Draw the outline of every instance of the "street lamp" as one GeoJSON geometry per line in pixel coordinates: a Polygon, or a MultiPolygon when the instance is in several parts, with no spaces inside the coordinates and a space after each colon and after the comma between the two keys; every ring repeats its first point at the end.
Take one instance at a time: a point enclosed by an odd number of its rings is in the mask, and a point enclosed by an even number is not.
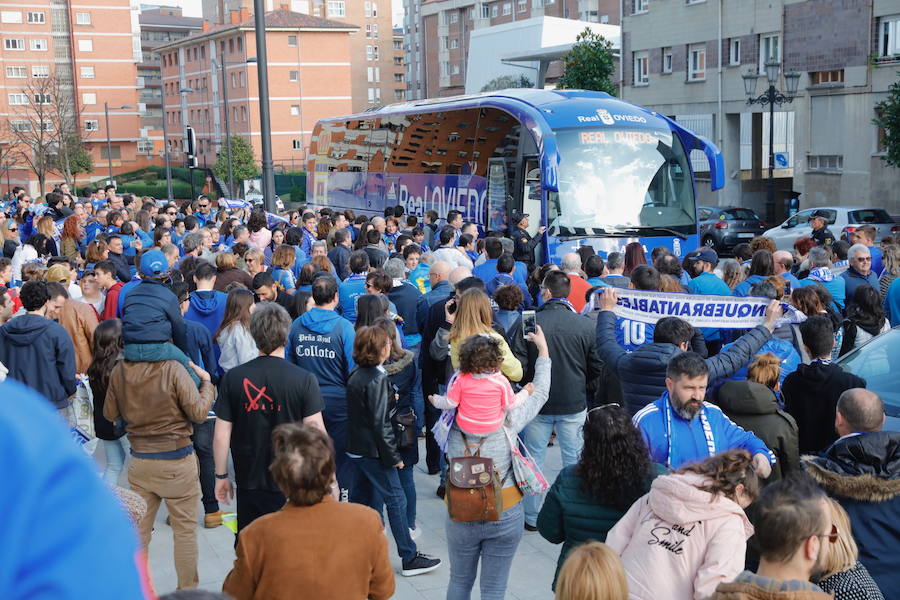
{"type": "Polygon", "coordinates": [[[257,56],[258,93],[260,108],[260,123],[262,166],[262,182],[264,206],[268,212],[275,212],[275,192],[274,173],[272,157],[270,112],[269,101],[267,52],[266,48],[265,5],[264,0],[254,0],[254,8],[255,32],[257,56]]]}
{"type": "MultiPolygon", "coordinates": [[[[167,120],[165,100],[166,93],[162,93],[162,126],[164,142],[164,158],[167,192],[167,200],[173,201],[173,187],[170,162],[167,126],[167,120]]],[[[181,88],[178,92],[182,94],[192,92],[192,88],[181,88]]]]}
{"type": "Polygon", "coordinates": [[[226,66],[257,63],[255,57],[248,58],[244,63],[233,62],[229,63],[225,61],[225,54],[221,53],[219,62],[214,58],[210,59],[213,69],[221,69],[224,119],[226,144],[226,152],[228,175],[228,194],[229,198],[234,198],[234,188],[232,164],[232,152],[229,117],[228,112],[228,98],[226,74],[226,66]]]}
{"type": "MultiPolygon", "coordinates": [[[[106,139],[108,164],[109,180],[108,184],[113,184],[113,172],[111,152],[111,141],[109,121],[109,109],[108,102],[104,102],[105,119],[106,139]]],[[[126,110],[134,108],[129,105],[124,105],[119,107],[114,107],[113,110],[126,110]]]]}
{"type": "Polygon", "coordinates": [[[743,75],[745,91],[748,97],[748,105],[759,104],[764,107],[768,104],[769,110],[769,166],[766,207],[766,220],[772,223],[775,219],[774,178],[775,159],[774,154],[774,106],[792,102],[795,96],[799,85],[800,73],[793,71],[784,74],[785,88],[785,94],[778,90],[775,86],[778,81],[780,70],[780,63],[771,57],[764,65],[765,74],[769,87],[760,95],[755,97],[759,74],[752,70],[743,75]]]}

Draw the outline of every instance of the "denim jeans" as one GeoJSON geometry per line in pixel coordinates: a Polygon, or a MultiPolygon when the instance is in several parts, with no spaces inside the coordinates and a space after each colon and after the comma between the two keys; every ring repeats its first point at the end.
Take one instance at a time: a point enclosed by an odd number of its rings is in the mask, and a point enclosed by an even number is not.
{"type": "Polygon", "coordinates": [[[199,465],[199,473],[203,504],[205,514],[215,513],[220,509],[215,494],[215,467],[212,449],[213,436],[215,425],[215,419],[207,419],[204,423],[194,424],[192,440],[199,465]]]}
{"type": "Polygon", "coordinates": [[[400,557],[405,561],[412,559],[417,554],[417,548],[410,536],[409,525],[407,518],[406,497],[397,468],[387,467],[378,458],[362,457],[349,459],[355,464],[356,478],[351,490],[350,501],[367,505],[380,512],[382,506],[376,506],[373,499],[376,494],[382,498],[386,507],[391,530],[397,546],[400,557]]]}
{"type": "Polygon", "coordinates": [[[480,578],[481,600],[504,600],[511,564],[523,534],[524,510],[521,502],[503,512],[500,521],[490,522],[455,522],[448,517],[445,525],[450,565],[450,579],[446,596],[446,600],[469,600],[478,570],[479,559],[481,563],[480,578]]]}
{"type": "MultiPolygon", "coordinates": [[[[586,417],[586,410],[578,413],[562,415],[537,415],[524,429],[521,436],[527,449],[539,467],[543,469],[546,450],[552,433],[555,429],[562,456],[562,466],[566,467],[574,464],[579,460],[583,445],[583,437],[582,430],[586,417]]],[[[543,495],[537,496],[526,496],[523,501],[525,505],[525,522],[530,525],[536,525],[537,519],[543,500],[543,495]]]]}
{"type": "Polygon", "coordinates": [[[425,403],[421,385],[422,379],[422,373],[419,364],[419,355],[421,348],[421,343],[408,347],[408,349],[414,353],[415,377],[411,392],[413,408],[416,414],[416,436],[421,435],[425,427],[425,403]]]}
{"type": "MultiPolygon", "coordinates": [[[[406,498],[406,510],[407,520],[410,528],[415,529],[416,525],[416,491],[414,481],[414,463],[404,460],[404,468],[398,471],[400,482],[406,498]]],[[[383,498],[376,490],[372,490],[372,495],[371,504],[380,515],[382,514],[381,507],[386,504],[383,498]]]]}
{"type": "Polygon", "coordinates": [[[347,422],[346,419],[336,420],[332,419],[325,415],[323,417],[326,430],[332,440],[335,454],[336,478],[340,492],[340,501],[348,501],[351,489],[354,484],[355,478],[355,470],[354,461],[347,456],[345,451],[347,422]]]}
{"type": "Polygon", "coordinates": [[[188,356],[172,343],[166,342],[161,343],[131,344],[125,344],[124,349],[124,356],[126,360],[134,362],[160,362],[168,360],[174,360],[181,363],[185,368],[197,387],[199,388],[201,384],[200,378],[189,365],[190,360],[188,356]]]}
{"type": "Polygon", "coordinates": [[[122,472],[129,447],[126,435],[116,440],[101,440],[104,449],[106,465],[103,475],[104,482],[117,486],[122,472]]]}

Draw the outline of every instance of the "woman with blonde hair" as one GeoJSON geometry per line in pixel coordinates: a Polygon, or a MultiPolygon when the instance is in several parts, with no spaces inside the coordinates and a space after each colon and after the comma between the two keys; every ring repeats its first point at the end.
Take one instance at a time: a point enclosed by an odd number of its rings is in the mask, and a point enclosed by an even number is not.
{"type": "Polygon", "coordinates": [[[720,266],[723,280],[728,286],[732,290],[746,279],[746,274],[741,264],[736,259],[726,259],[720,262],[720,266]]]}
{"type": "Polygon", "coordinates": [[[827,501],[831,511],[832,522],[838,533],[837,542],[829,545],[823,566],[823,576],[816,584],[824,591],[834,595],[835,600],[884,600],[884,596],[864,565],[858,559],[858,547],[853,537],[850,520],[844,508],[836,501],[829,497],[827,501]]]}
{"type": "Polygon", "coordinates": [[[435,338],[433,345],[432,356],[444,354],[449,343],[449,354],[454,371],[459,368],[459,349],[463,342],[473,335],[484,334],[499,340],[502,359],[500,371],[511,381],[518,382],[523,378],[523,366],[512,353],[503,337],[492,329],[493,311],[488,297],[481,289],[471,288],[462,293],[460,297],[448,301],[445,307],[445,319],[451,326],[449,333],[442,329],[435,338]]]}
{"type": "Polygon", "coordinates": [[[46,249],[48,254],[52,256],[59,256],[58,247],[56,241],[59,237],[53,218],[46,214],[37,221],[36,231],[47,237],[47,244],[46,249]]]}
{"type": "Polygon", "coordinates": [[[800,470],[798,426],[794,418],[779,407],[775,396],[780,389],[782,374],[780,359],[774,353],[766,352],[755,356],[747,369],[747,380],[729,380],[718,389],[717,404],[734,423],[756,435],[775,453],[777,460],[766,483],[777,481],[789,473],[800,470]]]}
{"type": "Polygon", "coordinates": [[[628,587],[624,569],[618,556],[608,545],[598,542],[589,542],[579,546],[571,552],[560,570],[556,589],[555,600],[628,600],[628,587]]]}
{"type": "Polygon", "coordinates": [[[296,257],[295,249],[291,246],[283,244],[276,249],[272,256],[272,275],[280,289],[284,290],[287,294],[294,294],[296,287],[296,282],[292,271],[296,257]]]}
{"type": "Polygon", "coordinates": [[[882,258],[883,270],[879,279],[880,286],[879,286],[882,299],[886,299],[888,287],[900,274],[900,246],[893,244],[888,244],[882,248],[882,258]]]}

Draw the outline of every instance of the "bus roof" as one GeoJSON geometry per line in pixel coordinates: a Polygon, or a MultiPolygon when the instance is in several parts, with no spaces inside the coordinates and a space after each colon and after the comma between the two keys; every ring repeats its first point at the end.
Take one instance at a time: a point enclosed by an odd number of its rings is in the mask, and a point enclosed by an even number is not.
{"type": "Polygon", "coordinates": [[[322,121],[369,119],[381,116],[492,106],[508,110],[517,116],[523,111],[535,117],[539,114],[542,120],[552,129],[571,127],[607,125],[644,126],[669,129],[669,122],[655,111],[616,98],[604,92],[577,90],[547,90],[528,88],[514,88],[489,92],[405,102],[376,107],[358,114],[323,119],[322,121]]]}

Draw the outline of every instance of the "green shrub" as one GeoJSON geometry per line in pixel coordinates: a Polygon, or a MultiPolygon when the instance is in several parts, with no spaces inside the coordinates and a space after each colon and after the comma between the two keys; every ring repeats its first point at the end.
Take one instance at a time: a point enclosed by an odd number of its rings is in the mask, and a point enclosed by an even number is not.
{"type": "MultiPolygon", "coordinates": [[[[139,196],[150,196],[159,199],[167,198],[167,187],[165,181],[147,184],[149,183],[132,182],[121,184],[118,188],[118,193],[130,193],[139,196]]],[[[173,181],[173,195],[175,199],[189,199],[191,195],[190,184],[182,181],[173,181]]]]}
{"type": "Polygon", "coordinates": [[[148,171],[142,174],[141,178],[145,183],[150,184],[154,183],[158,180],[158,174],[152,171],[148,171]]]}

